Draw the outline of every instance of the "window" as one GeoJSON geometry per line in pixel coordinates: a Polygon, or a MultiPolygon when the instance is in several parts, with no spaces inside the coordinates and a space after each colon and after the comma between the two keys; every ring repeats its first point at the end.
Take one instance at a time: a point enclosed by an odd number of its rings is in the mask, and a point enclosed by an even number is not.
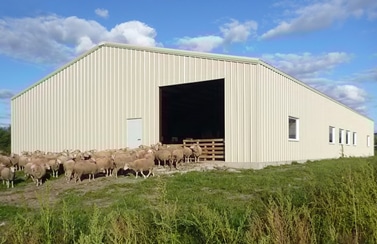
{"type": "Polygon", "coordinates": [[[347,130],[346,133],[346,144],[349,145],[350,145],[350,131],[347,130]]]}
{"type": "Polygon", "coordinates": [[[335,127],[330,126],[329,129],[329,143],[335,143],[335,127]]]}
{"type": "Polygon", "coordinates": [[[357,133],[355,132],[353,132],[353,136],[352,143],[353,145],[357,145],[357,133]]]}
{"type": "Polygon", "coordinates": [[[367,135],[367,147],[370,147],[370,137],[371,136],[367,135]]]}
{"type": "Polygon", "coordinates": [[[343,136],[343,129],[339,129],[339,144],[343,144],[343,139],[344,141],[343,136]]]}
{"type": "Polygon", "coordinates": [[[299,118],[289,117],[289,139],[292,140],[298,140],[299,138],[299,118]]]}

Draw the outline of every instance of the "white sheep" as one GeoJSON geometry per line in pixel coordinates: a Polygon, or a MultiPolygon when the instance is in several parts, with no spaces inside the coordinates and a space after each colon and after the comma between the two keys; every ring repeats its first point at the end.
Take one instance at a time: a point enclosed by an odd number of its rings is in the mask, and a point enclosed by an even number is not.
{"type": "Polygon", "coordinates": [[[0,155],[0,164],[2,164],[6,166],[6,167],[10,167],[14,165],[13,164],[10,157],[2,155],[0,155]]]}
{"type": "Polygon", "coordinates": [[[202,154],[202,148],[198,145],[200,144],[195,144],[191,146],[190,149],[192,149],[194,158],[194,162],[199,162],[199,159],[202,154]]]}
{"type": "Polygon", "coordinates": [[[43,177],[44,178],[46,174],[46,170],[50,169],[50,166],[46,163],[42,164],[36,163],[32,163],[31,168],[30,166],[31,172],[31,174],[33,178],[36,182],[36,186],[42,185],[43,181],[43,177]]]}
{"type": "Polygon", "coordinates": [[[60,172],[58,172],[60,167],[60,163],[59,163],[58,159],[51,159],[46,163],[49,165],[52,172],[52,177],[57,178],[58,178],[58,173],[60,172]]]}
{"type": "Polygon", "coordinates": [[[80,181],[81,183],[81,179],[82,175],[89,175],[89,182],[92,178],[93,181],[95,178],[95,173],[96,175],[99,171],[99,168],[95,161],[93,159],[90,159],[86,160],[82,160],[76,161],[74,165],[73,166],[73,171],[75,182],[80,181]]]}
{"type": "Polygon", "coordinates": [[[20,156],[17,154],[11,153],[10,158],[11,161],[13,166],[15,167],[15,169],[16,171],[19,167],[19,162],[20,156]]]}
{"type": "Polygon", "coordinates": [[[114,165],[112,159],[108,157],[95,157],[97,158],[93,158],[96,162],[99,168],[99,171],[101,171],[105,173],[106,174],[105,176],[107,177],[112,175],[112,171],[114,167],[114,165]]]}
{"type": "Polygon", "coordinates": [[[118,152],[112,155],[112,159],[114,164],[113,174],[117,179],[118,171],[123,168],[124,168],[125,164],[133,161],[139,158],[136,152],[134,151],[130,151],[132,152],[118,152]]]}
{"type": "Polygon", "coordinates": [[[25,166],[29,161],[30,156],[20,155],[22,156],[19,156],[18,162],[19,170],[24,170],[25,166]]]}
{"type": "MultiPolygon", "coordinates": [[[[1,172],[5,167],[6,169],[6,166],[2,163],[0,163],[0,174],[1,172]]],[[[5,184],[5,180],[1,180],[4,182],[2,183],[5,184]]],[[[1,179],[1,176],[0,178],[1,179]]]]}
{"type": "Polygon", "coordinates": [[[150,176],[152,174],[153,177],[154,175],[154,169],[155,165],[154,160],[154,156],[151,150],[145,156],[144,158],[134,160],[133,162],[127,162],[124,167],[124,170],[130,169],[134,170],[136,175],[135,178],[139,177],[138,176],[139,171],[143,177],[146,178],[150,176]],[[148,174],[146,175],[145,176],[144,171],[148,171],[148,174]]]}
{"type": "Polygon", "coordinates": [[[190,158],[193,152],[191,151],[193,150],[186,146],[183,147],[184,161],[188,163],[190,160],[190,158]]]}
{"type": "Polygon", "coordinates": [[[31,165],[32,167],[33,163],[29,162],[25,165],[24,169],[25,179],[26,181],[30,176],[32,179],[32,181],[34,181],[34,177],[32,176],[31,165]]]}
{"type": "Polygon", "coordinates": [[[172,157],[172,153],[171,150],[169,150],[163,147],[161,143],[157,143],[154,148],[155,152],[155,157],[158,162],[158,166],[160,167],[161,165],[161,161],[165,162],[164,163],[164,165],[165,167],[167,162],[170,163],[172,157]]]}
{"type": "Polygon", "coordinates": [[[184,156],[184,153],[183,148],[176,148],[178,149],[174,149],[172,152],[171,162],[170,167],[171,169],[171,165],[175,163],[175,167],[178,168],[179,163],[183,160],[184,156]]]}
{"type": "Polygon", "coordinates": [[[13,184],[15,177],[15,167],[13,166],[9,167],[5,167],[1,170],[0,175],[3,182],[6,181],[7,188],[11,187],[10,186],[10,184],[12,188],[14,188],[14,184],[13,184]]]}
{"type": "Polygon", "coordinates": [[[68,181],[69,183],[71,179],[73,174],[73,170],[75,163],[76,162],[72,159],[68,159],[63,161],[60,160],[62,159],[57,159],[57,160],[59,164],[63,164],[63,167],[67,183],[68,181]]]}

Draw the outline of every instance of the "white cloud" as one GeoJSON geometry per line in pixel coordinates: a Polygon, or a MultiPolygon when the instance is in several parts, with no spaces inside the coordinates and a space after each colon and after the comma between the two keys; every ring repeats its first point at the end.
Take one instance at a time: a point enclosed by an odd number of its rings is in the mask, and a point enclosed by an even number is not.
{"type": "Polygon", "coordinates": [[[267,62],[280,69],[288,74],[300,79],[316,77],[318,74],[322,74],[328,72],[338,65],[348,62],[351,58],[351,55],[344,52],[333,52],[316,55],[307,52],[300,54],[291,54],[293,53],[285,54],[279,53],[262,55],[262,59],[267,61],[267,62]]]}
{"type": "Polygon", "coordinates": [[[0,19],[0,33],[2,33],[2,38],[0,38],[0,54],[34,63],[55,64],[61,64],[68,61],[99,43],[103,41],[117,42],[124,43],[149,46],[156,46],[157,44],[155,40],[156,34],[155,30],[144,23],[137,21],[131,21],[122,23],[109,30],[95,21],[83,19],[73,16],[64,18],[53,15],[48,16],[41,16],[33,18],[12,18],[0,19]]]}
{"type": "Polygon", "coordinates": [[[235,20],[230,21],[232,22],[227,23],[220,27],[220,30],[223,36],[224,40],[225,43],[246,42],[249,37],[251,34],[254,36],[256,35],[256,31],[258,26],[256,22],[254,21],[247,21],[243,23],[239,23],[239,21],[235,20]]]}
{"type": "Polygon", "coordinates": [[[4,89],[0,89],[0,99],[9,99],[14,96],[14,93],[9,90],[4,89]]]}
{"type": "Polygon", "coordinates": [[[107,18],[109,15],[109,14],[108,10],[99,8],[98,7],[95,11],[95,14],[103,18],[107,18]]]}
{"type": "Polygon", "coordinates": [[[299,8],[294,12],[294,16],[291,20],[282,21],[274,28],[261,35],[261,39],[267,39],[294,33],[302,33],[325,28],[330,26],[335,22],[344,20],[352,16],[355,17],[361,17],[365,15],[370,19],[375,18],[377,10],[377,1],[373,0],[333,0],[329,1],[321,2],[299,8]]]}
{"type": "Polygon", "coordinates": [[[354,75],[353,76],[351,79],[352,81],[359,82],[377,82],[377,65],[376,67],[360,72],[354,75]]]}
{"type": "Polygon", "coordinates": [[[200,37],[193,37],[195,38],[185,37],[177,40],[176,44],[177,44],[179,48],[184,49],[196,51],[207,52],[209,52],[218,47],[222,45],[224,39],[218,36],[202,36],[200,37]]]}
{"type": "Polygon", "coordinates": [[[106,33],[106,39],[117,42],[126,43],[145,46],[157,46],[155,39],[156,35],[156,31],[151,27],[139,21],[128,21],[130,22],[125,22],[114,27],[111,31],[106,33]]]}
{"type": "Polygon", "coordinates": [[[191,50],[196,51],[209,52],[217,48],[226,44],[241,42],[242,43],[247,41],[250,36],[254,36],[257,29],[257,23],[254,21],[247,21],[243,23],[232,19],[231,21],[220,26],[220,31],[222,35],[210,35],[194,37],[185,37],[177,39],[176,44],[179,48],[191,50]]]}

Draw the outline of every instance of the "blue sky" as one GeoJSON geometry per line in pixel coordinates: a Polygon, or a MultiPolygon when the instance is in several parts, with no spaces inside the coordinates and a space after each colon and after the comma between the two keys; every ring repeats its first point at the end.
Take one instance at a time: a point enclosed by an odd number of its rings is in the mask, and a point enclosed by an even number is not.
{"type": "Polygon", "coordinates": [[[137,45],[164,47],[260,58],[278,68],[369,117],[377,122],[377,0],[334,0],[324,1],[310,0],[292,1],[288,0],[276,1],[228,1],[223,0],[159,1],[155,0],[133,1],[95,0],[87,1],[67,0],[63,1],[55,0],[2,0],[0,4],[0,126],[10,125],[10,98],[25,89],[84,52],[103,41],[126,43],[137,45]]]}

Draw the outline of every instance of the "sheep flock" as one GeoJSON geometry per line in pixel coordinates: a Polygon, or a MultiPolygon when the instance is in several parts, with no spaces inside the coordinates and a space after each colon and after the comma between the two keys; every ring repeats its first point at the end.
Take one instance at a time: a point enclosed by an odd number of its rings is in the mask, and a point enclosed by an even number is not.
{"type": "Polygon", "coordinates": [[[8,156],[0,155],[0,179],[9,188],[14,188],[15,171],[23,171],[26,179],[31,178],[37,186],[41,186],[48,176],[57,178],[59,174],[64,172],[66,182],[81,182],[85,176],[89,181],[94,180],[97,175],[101,173],[108,177],[118,177],[118,173],[130,170],[134,172],[136,179],[140,175],[146,178],[150,176],[155,176],[155,167],[166,167],[171,170],[174,168],[177,169],[184,163],[198,163],[203,149],[197,144],[193,144],[189,146],[175,145],[165,145],[158,143],[150,146],[141,145],[137,148],[132,149],[126,148],[122,149],[98,151],[96,150],[91,150],[83,152],[79,150],[65,150],[59,153],[45,152],[38,150],[31,152],[22,152],[21,155],[16,154],[12,154],[8,156]]]}

